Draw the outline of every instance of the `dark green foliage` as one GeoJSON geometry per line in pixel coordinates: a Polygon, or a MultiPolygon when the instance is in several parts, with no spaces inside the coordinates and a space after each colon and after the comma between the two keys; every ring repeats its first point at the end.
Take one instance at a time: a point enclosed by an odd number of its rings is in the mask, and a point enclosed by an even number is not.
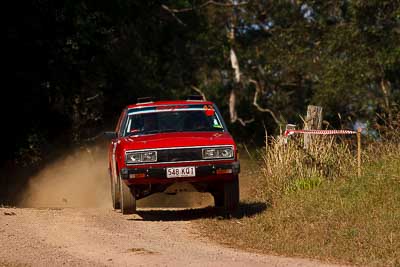
{"type": "MultiPolygon", "coordinates": [[[[172,97],[174,91],[183,89],[191,80],[195,65],[188,56],[187,45],[196,26],[196,18],[187,18],[193,25],[191,29],[179,25],[171,16],[161,9],[161,1],[39,1],[31,0],[23,4],[11,3],[7,6],[7,28],[5,64],[7,89],[3,91],[1,110],[5,118],[2,124],[13,131],[9,133],[10,141],[2,154],[2,159],[26,158],[32,155],[42,154],[44,150],[51,149],[52,145],[79,143],[98,134],[104,128],[104,124],[113,125],[117,116],[124,106],[135,102],[138,96],[153,95],[160,97],[172,97]]],[[[31,162],[39,162],[35,155],[31,162]]]]}
{"type": "Polygon", "coordinates": [[[164,1],[159,0],[143,1],[67,0],[61,1],[31,0],[22,2],[8,1],[4,8],[7,28],[3,61],[6,68],[2,101],[3,124],[12,131],[1,155],[1,161],[14,159],[32,152],[32,162],[37,162],[55,145],[81,143],[106,128],[111,128],[123,106],[134,102],[140,96],[176,99],[195,92],[190,88],[193,84],[219,105],[225,117],[229,122],[228,101],[231,88],[236,87],[238,92],[237,112],[244,119],[255,118],[254,122],[244,127],[237,123],[229,125],[236,138],[256,143],[264,142],[264,124],[269,133],[277,133],[278,126],[269,113],[260,112],[253,104],[255,85],[251,80],[258,80],[261,90],[257,104],[273,111],[280,122],[301,123],[300,114],[304,113],[308,104],[323,105],[325,119],[334,127],[352,127],[350,121],[363,120],[374,124],[376,112],[382,114],[380,124],[395,120],[399,108],[400,92],[400,1],[346,1],[322,1],[318,0],[292,1],[256,0],[240,7],[209,5],[198,8],[207,1],[174,0],[164,1]],[[231,47],[236,50],[243,79],[239,85],[235,85],[229,56],[231,47]],[[234,42],[227,37],[227,29],[235,22],[234,42]],[[193,8],[184,12],[172,13],[162,6],[172,9],[193,8]]]}

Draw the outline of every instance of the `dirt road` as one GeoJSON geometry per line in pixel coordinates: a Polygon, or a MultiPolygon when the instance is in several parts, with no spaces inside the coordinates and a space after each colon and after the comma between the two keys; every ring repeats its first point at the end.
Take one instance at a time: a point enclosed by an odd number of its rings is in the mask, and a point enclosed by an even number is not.
{"type": "Polygon", "coordinates": [[[58,266],[62,265],[73,266],[241,266],[324,266],[323,264],[302,259],[296,259],[254,254],[220,246],[212,241],[201,237],[191,222],[192,219],[200,218],[208,213],[207,209],[187,210],[141,210],[140,215],[124,216],[107,208],[73,208],[51,209],[15,208],[0,208],[0,265],[11,266],[58,266]]]}
{"type": "MultiPolygon", "coordinates": [[[[17,205],[22,208],[0,208],[0,266],[166,266],[325,266],[318,262],[300,259],[277,257],[250,253],[218,245],[218,240],[210,240],[202,237],[195,220],[207,217],[215,217],[217,213],[211,208],[200,208],[212,205],[212,196],[196,193],[185,193],[174,196],[154,195],[139,201],[139,215],[125,216],[111,209],[106,157],[107,153],[102,150],[90,149],[70,154],[48,166],[31,178],[26,190],[22,192],[21,200],[17,205]],[[179,209],[170,207],[186,207],[186,209],[179,209]],[[151,207],[163,207],[157,209],[151,207]]],[[[241,194],[246,196],[252,176],[244,167],[241,182],[241,194]]]]}

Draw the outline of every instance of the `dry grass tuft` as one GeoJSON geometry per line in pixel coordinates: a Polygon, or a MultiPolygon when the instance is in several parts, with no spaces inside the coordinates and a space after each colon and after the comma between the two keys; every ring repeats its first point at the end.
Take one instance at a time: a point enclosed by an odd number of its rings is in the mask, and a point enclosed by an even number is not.
{"type": "Polygon", "coordinates": [[[338,143],[335,137],[324,137],[315,138],[313,142],[308,149],[304,149],[300,138],[295,138],[291,137],[286,141],[281,138],[271,138],[266,146],[265,151],[261,151],[263,163],[262,171],[263,175],[259,177],[257,191],[259,196],[271,204],[284,193],[298,190],[315,188],[320,185],[325,180],[333,180],[340,178],[348,177],[354,174],[356,170],[356,160],[354,151],[350,150],[351,146],[347,140],[338,143]]]}
{"type": "MultiPolygon", "coordinates": [[[[279,140],[271,139],[266,149],[261,152],[262,156],[258,164],[262,170],[257,176],[241,174],[241,180],[251,180],[254,189],[248,192],[258,191],[257,196],[253,193],[242,195],[242,200],[246,202],[263,201],[271,204],[265,211],[252,216],[229,220],[205,219],[199,221],[202,232],[224,244],[271,254],[306,257],[327,261],[366,266],[400,266],[400,146],[399,137],[370,143],[363,142],[363,173],[361,177],[356,176],[356,158],[355,147],[346,139],[337,141],[331,138],[322,138],[308,151],[303,151],[300,140],[291,140],[286,146],[279,140]]],[[[249,167],[243,164],[244,171],[249,167]]]]}

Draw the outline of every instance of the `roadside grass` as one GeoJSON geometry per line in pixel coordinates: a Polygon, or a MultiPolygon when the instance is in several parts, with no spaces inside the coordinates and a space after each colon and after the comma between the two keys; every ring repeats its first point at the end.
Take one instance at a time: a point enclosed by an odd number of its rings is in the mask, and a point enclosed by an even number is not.
{"type": "Polygon", "coordinates": [[[370,145],[363,151],[363,174],[360,178],[355,175],[354,153],[349,146],[326,140],[332,146],[327,149],[308,156],[314,158],[314,162],[309,162],[307,158],[299,152],[300,148],[290,144],[284,146],[275,139],[255,165],[253,161],[249,166],[252,172],[257,173],[257,177],[247,175],[249,159],[242,161],[244,171],[240,182],[247,183],[251,178],[253,187],[243,192],[241,198],[244,203],[263,201],[269,207],[264,211],[253,216],[227,220],[203,219],[198,221],[201,231],[211,238],[227,245],[270,254],[311,258],[330,262],[369,266],[400,266],[400,143],[396,142],[370,145]]]}

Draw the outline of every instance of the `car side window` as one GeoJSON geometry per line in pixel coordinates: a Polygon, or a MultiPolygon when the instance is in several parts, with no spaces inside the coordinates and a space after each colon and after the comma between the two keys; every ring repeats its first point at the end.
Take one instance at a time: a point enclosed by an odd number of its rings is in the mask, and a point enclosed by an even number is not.
{"type": "Polygon", "coordinates": [[[127,112],[126,108],[121,115],[118,122],[117,126],[116,131],[118,134],[118,136],[122,136],[124,135],[124,131],[127,118],[127,114],[126,110],[127,112]]]}

